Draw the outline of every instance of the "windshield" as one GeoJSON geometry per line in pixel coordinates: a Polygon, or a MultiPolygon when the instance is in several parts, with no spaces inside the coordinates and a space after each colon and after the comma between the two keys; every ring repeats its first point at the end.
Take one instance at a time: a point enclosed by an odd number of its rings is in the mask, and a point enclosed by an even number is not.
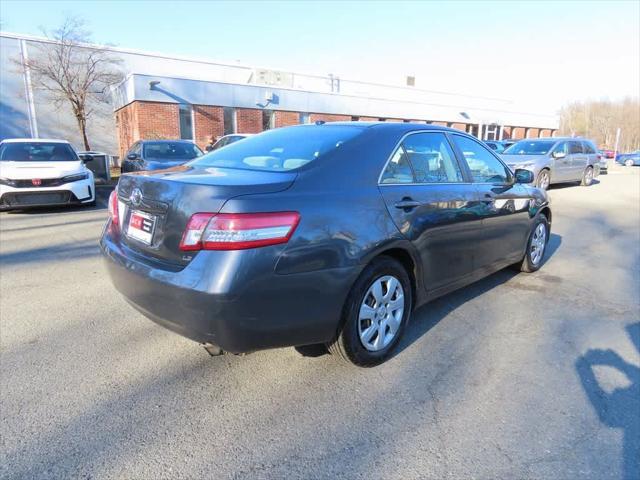
{"type": "Polygon", "coordinates": [[[157,161],[190,160],[195,159],[204,153],[194,144],[187,142],[150,142],[144,144],[144,158],[157,161]]]}
{"type": "Polygon", "coordinates": [[[516,143],[507,148],[503,153],[507,155],[544,155],[548,153],[556,142],[554,141],[528,141],[524,140],[516,143]]]}
{"type": "Polygon", "coordinates": [[[245,139],[214,151],[191,163],[191,165],[201,167],[221,167],[262,171],[287,171],[296,169],[321,157],[325,154],[339,147],[345,142],[362,133],[363,129],[358,127],[345,126],[313,125],[271,130],[245,139]]]}
{"type": "Polygon", "coordinates": [[[70,145],[65,143],[30,142],[20,142],[18,143],[5,143],[0,146],[0,160],[5,161],[29,162],[30,161],[36,162],[59,161],[78,161],[79,159],[76,153],[70,145]]]}

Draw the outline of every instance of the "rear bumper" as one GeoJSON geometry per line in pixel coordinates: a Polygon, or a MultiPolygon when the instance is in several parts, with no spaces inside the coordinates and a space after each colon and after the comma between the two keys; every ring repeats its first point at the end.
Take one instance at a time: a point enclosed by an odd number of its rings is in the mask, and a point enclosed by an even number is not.
{"type": "Polygon", "coordinates": [[[92,202],[95,198],[95,186],[91,177],[90,179],[70,183],[55,187],[41,188],[16,188],[4,185],[0,185],[0,208],[4,209],[46,206],[67,205],[79,204],[92,202]]]}
{"type": "Polygon", "coordinates": [[[269,348],[320,343],[331,340],[338,329],[343,303],[360,270],[352,267],[286,275],[275,274],[273,261],[262,261],[271,257],[260,252],[269,248],[240,251],[220,252],[200,251],[185,269],[175,271],[154,267],[115,239],[107,230],[100,243],[113,284],[132,306],[158,324],[195,341],[212,343],[233,354],[269,348]]]}

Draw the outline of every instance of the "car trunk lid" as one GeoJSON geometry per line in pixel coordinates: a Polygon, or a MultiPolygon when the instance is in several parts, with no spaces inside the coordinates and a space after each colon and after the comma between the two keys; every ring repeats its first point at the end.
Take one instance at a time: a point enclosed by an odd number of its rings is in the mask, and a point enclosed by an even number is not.
{"type": "Polygon", "coordinates": [[[243,195],[273,193],[285,190],[291,186],[296,177],[296,173],[284,172],[268,172],[248,170],[217,168],[196,169],[187,165],[172,169],[156,172],[144,172],[122,176],[118,185],[118,206],[122,232],[122,242],[135,252],[156,261],[179,267],[188,264],[195,254],[194,252],[184,252],[179,249],[180,242],[189,219],[194,213],[218,213],[229,198],[243,195]]]}

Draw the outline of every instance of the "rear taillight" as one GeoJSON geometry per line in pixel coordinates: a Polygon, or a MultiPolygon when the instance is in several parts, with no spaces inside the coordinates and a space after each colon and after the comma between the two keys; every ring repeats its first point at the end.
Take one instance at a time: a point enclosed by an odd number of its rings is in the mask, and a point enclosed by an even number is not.
{"type": "Polygon", "coordinates": [[[119,225],[118,201],[118,198],[116,190],[113,190],[110,195],[108,204],[109,210],[109,215],[111,219],[111,225],[118,227],[119,225]]]}
{"type": "Polygon", "coordinates": [[[190,218],[180,244],[180,250],[186,251],[205,250],[234,250],[247,249],[285,243],[291,238],[300,220],[300,215],[296,212],[276,212],[272,213],[250,213],[228,214],[197,213],[190,218]]]}

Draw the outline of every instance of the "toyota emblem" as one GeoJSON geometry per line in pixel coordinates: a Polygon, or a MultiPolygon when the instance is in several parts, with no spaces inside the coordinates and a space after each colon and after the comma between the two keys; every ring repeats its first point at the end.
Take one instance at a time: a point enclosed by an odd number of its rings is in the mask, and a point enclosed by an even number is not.
{"type": "Polygon", "coordinates": [[[130,202],[135,206],[139,206],[141,204],[143,195],[142,194],[141,190],[138,188],[134,188],[131,193],[129,197],[130,202]]]}

